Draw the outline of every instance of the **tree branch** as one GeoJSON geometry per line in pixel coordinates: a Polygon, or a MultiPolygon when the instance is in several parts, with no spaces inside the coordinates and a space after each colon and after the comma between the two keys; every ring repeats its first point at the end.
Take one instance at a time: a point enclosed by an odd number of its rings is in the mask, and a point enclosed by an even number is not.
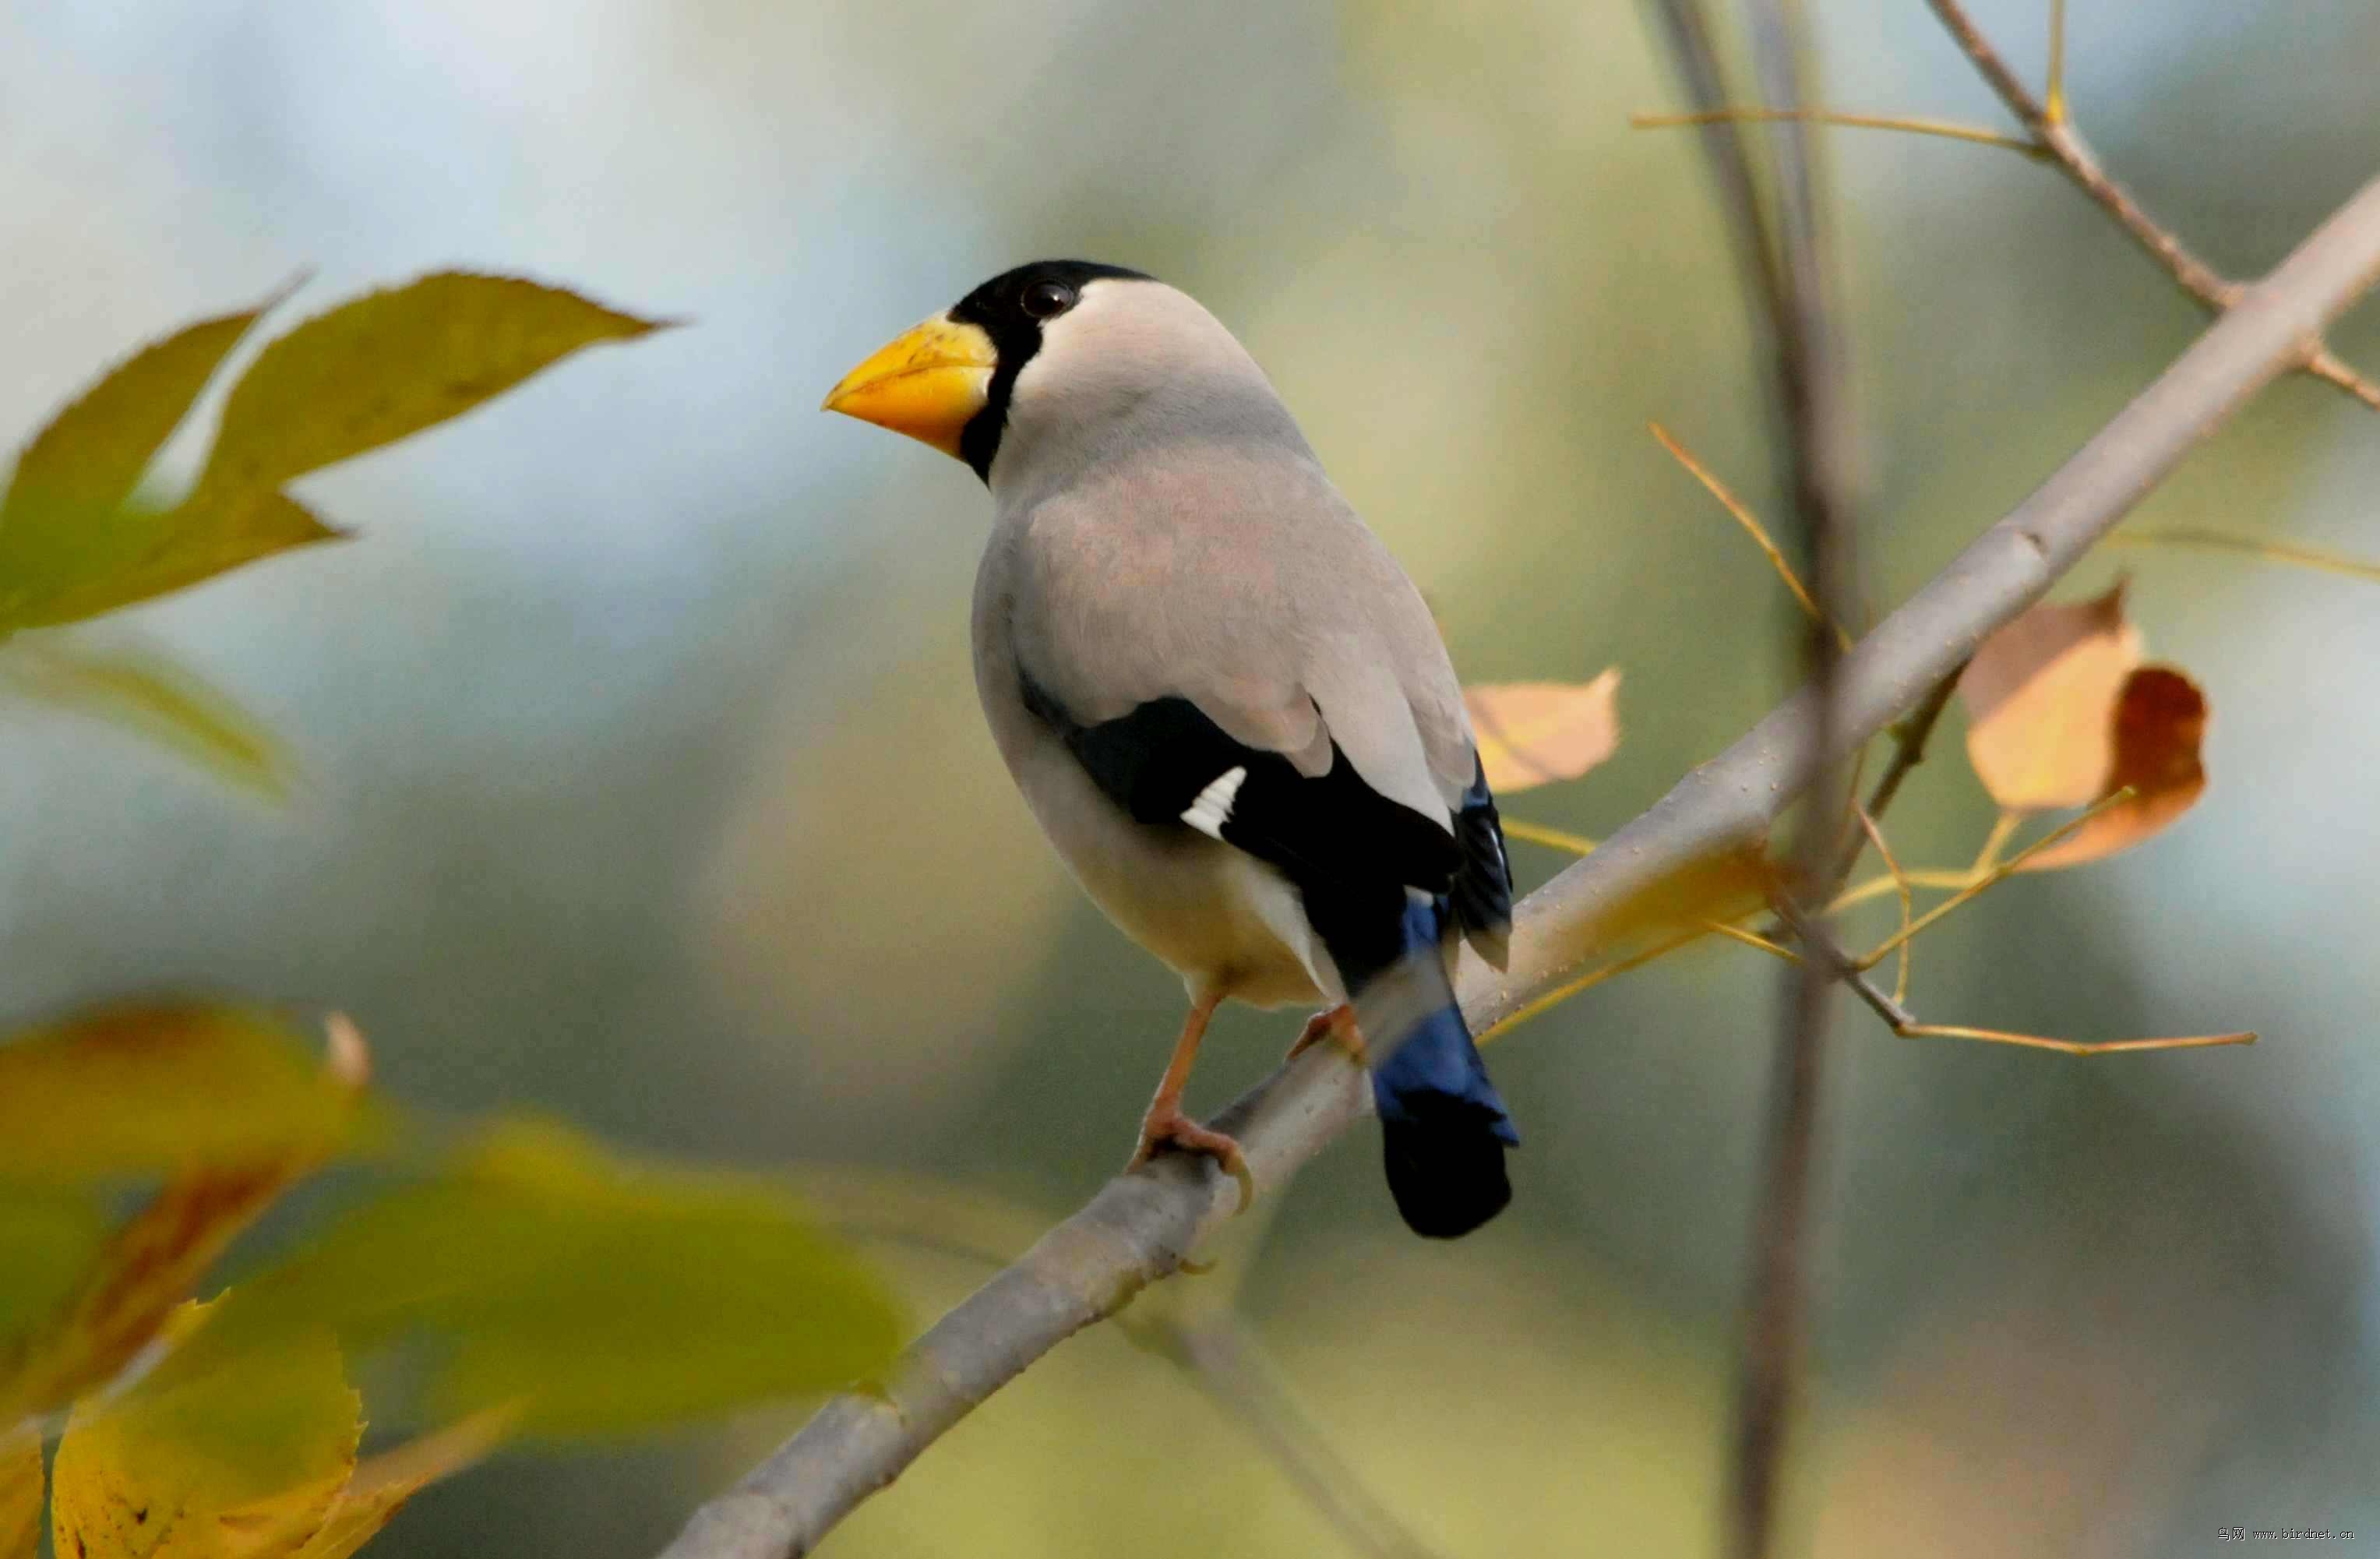
{"type": "MultiPolygon", "coordinates": [[[[1803,104],[1806,44],[1793,0],[1747,0],[1752,48],[1766,106],[1782,116],[1772,128],[1774,180],[1785,290],[1769,371],[1783,407],[1784,457],[1791,475],[1792,506],[1817,600],[1819,622],[1803,638],[1812,745],[1823,757],[1815,804],[1803,811],[1795,841],[1791,891],[1822,907],[1837,894],[1835,821],[1850,784],[1840,686],[1840,651],[1828,627],[1860,621],[1853,470],[1854,427],[1840,327],[1831,305],[1833,275],[1806,126],[1794,116],[1803,104]]],[[[1781,1472],[1797,1389],[1806,1305],[1803,1254],[1815,1163],[1824,1058],[1834,979],[1823,963],[1805,959],[1788,970],[1773,1059],[1742,1325],[1728,1495],[1729,1550],[1741,1559],[1762,1559],[1772,1548],[1781,1472]]],[[[1695,0],[1669,0],[1673,8],[1693,8],[1695,0]]]]}
{"type": "MultiPolygon", "coordinates": [[[[1232,1212],[1237,1187],[1212,1165],[1172,1155],[1115,1181],[913,1344],[884,1385],[835,1396],[800,1432],[731,1491],[699,1510],[664,1559],[786,1559],[810,1550],[855,1505],[888,1482],[977,1404],[1072,1334],[1117,1311],[1142,1288],[1167,1276],[1232,1212]]],[[[1863,743],[1925,696],[1991,632],[2034,601],[2248,396],[2309,356],[2309,344],[2380,274],[2380,179],[2360,191],[2024,502],[1974,542],[1845,657],[1838,682],[1840,743],[1863,743]]],[[[1617,908],[1694,864],[1758,842],[1830,754],[1817,750],[1807,688],[1786,700],[1725,752],[1684,776],[1662,799],[1524,900],[1516,915],[1509,973],[1465,963],[1457,989],[1471,1027],[1482,1031],[1580,968],[1617,908]]],[[[1293,1171],[1347,1128],[1367,1106],[1362,1075],[1329,1046],[1312,1049],[1237,1102],[1217,1123],[1240,1139],[1260,1187],[1277,1196],[1293,1171]]]]}
{"type": "MultiPolygon", "coordinates": [[[[2208,309],[2218,312],[2235,302],[2242,288],[2203,262],[2174,233],[2156,223],[2106,170],[2068,116],[2062,94],[2063,16],[2058,16],[2053,38],[2052,100],[2035,98],[1973,19],[1961,0],[1927,0],[1936,16],[1986,83],[2037,145],[2088,197],[2100,205],[2136,243],[2168,270],[2180,286],[2208,309]]],[[[2380,388],[2319,345],[2299,367],[2374,408],[2380,409],[2380,388]]]]}

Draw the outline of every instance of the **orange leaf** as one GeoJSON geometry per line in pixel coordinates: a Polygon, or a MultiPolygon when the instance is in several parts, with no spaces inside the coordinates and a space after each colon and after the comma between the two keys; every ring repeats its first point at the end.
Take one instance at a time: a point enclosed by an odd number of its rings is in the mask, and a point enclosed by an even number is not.
{"type": "Polygon", "coordinates": [[[44,1499],[44,1474],[39,1422],[29,1419],[0,1434],[0,1559],[37,1559],[40,1548],[40,1529],[44,1499]]]}
{"type": "Polygon", "coordinates": [[[1499,795],[1509,795],[1549,782],[1577,778],[1612,756],[1621,737],[1616,700],[1621,673],[1615,666],[1585,684],[1534,682],[1476,686],[1465,688],[1464,697],[1488,783],[1499,795]]]}
{"type": "Polygon", "coordinates": [[[2035,606],[1985,639],[1958,685],[1971,720],[1966,745],[1973,766],[1996,802],[2006,810],[2022,810],[2082,806],[2108,792],[2115,758],[2112,716],[2119,692],[2143,656],[2140,635],[2125,619],[2121,580],[2104,595],[2087,603],[2035,606]]]}
{"type": "Polygon", "coordinates": [[[2203,794],[2207,781],[2200,752],[2207,720],[2207,705],[2202,690],[2179,668],[2151,664],[2133,671],[2123,685],[2110,725],[2114,756],[2106,793],[2131,787],[2132,795],[2092,818],[2073,834],[2024,860],[2019,871],[2058,870],[2104,858],[2141,843],[2177,821],[2203,794]]]}

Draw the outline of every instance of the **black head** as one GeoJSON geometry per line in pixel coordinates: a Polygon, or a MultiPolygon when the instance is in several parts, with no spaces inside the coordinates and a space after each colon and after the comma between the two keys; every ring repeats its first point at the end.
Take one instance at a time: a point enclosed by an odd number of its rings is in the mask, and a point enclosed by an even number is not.
{"type": "Polygon", "coordinates": [[[962,432],[959,455],[986,483],[1004,431],[1016,376],[1041,347],[1043,324],[1073,309],[1087,284],[1100,279],[1150,280],[1145,274],[1123,267],[1076,260],[1043,260],[1022,265],[981,284],[947,312],[950,321],[978,326],[991,338],[997,356],[986,403],[962,432]]]}

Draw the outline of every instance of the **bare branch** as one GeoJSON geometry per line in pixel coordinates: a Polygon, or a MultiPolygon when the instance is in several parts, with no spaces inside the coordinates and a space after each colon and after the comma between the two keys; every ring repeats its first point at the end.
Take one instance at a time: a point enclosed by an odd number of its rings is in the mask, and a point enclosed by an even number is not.
{"type": "Polygon", "coordinates": [[[1896,1035],[1905,1038],[1937,1037],[1964,1039],[2082,1056],[2232,1046],[2254,1043],[2259,1037],[2254,1031],[2096,1041],[2081,1041],[2019,1032],[1962,1026],[1922,1023],[1904,1005],[1906,993],[1884,993],[1823,927],[1800,917],[1791,906],[1779,906],[1816,963],[1831,967],[1833,978],[1840,979],[1896,1035]]]}
{"type": "MultiPolygon", "coordinates": [[[[1597,952],[1598,931],[1636,897],[1690,867],[1758,842],[1821,767],[1914,706],[1991,632],[2034,602],[2240,404],[2297,361],[2297,353],[2380,274],[2380,180],[2368,184],[2025,501],[1985,532],[1854,648],[1838,676],[1839,750],[1823,752],[1814,738],[1809,688],[1793,695],[1723,753],[1693,771],[1649,809],[1525,899],[1516,914],[1508,973],[1466,962],[1457,990],[1473,1029],[1482,1032],[1559,984],[1597,952]]],[[[1112,1183],[915,1343],[882,1387],[835,1397],[785,1446],[693,1519],[666,1559],[783,1559],[808,1552],[857,1503],[885,1485],[966,1412],[1070,1334],[1116,1312],[1145,1286],[1167,1276],[1230,1214],[1237,1188],[1213,1167],[1170,1155],[1112,1183]]],[[[1217,1122],[1240,1139],[1261,1188],[1277,1196],[1295,1168],[1354,1124],[1369,1099],[1360,1073],[1330,1046],[1315,1047],[1244,1097],[1217,1122]]]]}
{"type": "MultiPolygon", "coordinates": [[[[1755,331],[1784,316],[1789,306],[1773,252],[1749,156],[1736,127],[1720,116],[1701,118],[1703,145],[1718,207],[1730,225],[1731,249],[1738,263],[1740,288],[1746,298],[1759,300],[1751,314],[1755,331]]],[[[1696,109],[1712,116],[1734,100],[1699,0],[1645,0],[1668,42],[1673,68],[1696,109]]]]}
{"type": "MultiPolygon", "coordinates": [[[[1972,18],[1961,0],[1926,0],[1939,20],[2007,109],[2076,185],[2103,208],[2133,240],[2168,270],[2182,288],[2211,311],[2218,312],[2235,303],[2242,288],[2201,261],[2177,236],[2149,216],[2133,197],[2107,174],[2067,112],[2063,92],[2063,4],[2053,14],[2053,47],[2048,101],[2034,97],[1972,18]]],[[[2331,384],[2367,406],[2380,410],[2380,389],[2311,337],[2312,347],[2295,366],[2331,384]]]]}
{"type": "MultiPolygon", "coordinates": [[[[1822,755],[1812,803],[1801,818],[1789,893],[1809,893],[1821,907],[1836,894],[1834,819],[1851,801],[1858,781],[1848,764],[1863,743],[1845,741],[1840,672],[1849,638],[1840,625],[1860,620],[1853,464],[1855,430],[1827,229],[1803,109],[1806,41],[1794,0],[1746,0],[1752,48],[1765,106],[1780,116],[1770,132],[1784,287],[1772,335],[1775,349],[1770,372],[1781,408],[1794,516],[1814,585],[1813,625],[1804,637],[1811,747],[1822,755]]],[[[1830,969],[1806,962],[1789,972],[1772,1067],[1739,1360],[1729,1484],[1729,1550],[1741,1559],[1761,1559],[1772,1550],[1787,1444],[1799,1385],[1806,1300],[1805,1244],[1816,1163],[1824,1054],[1834,980],[1830,969]]]]}

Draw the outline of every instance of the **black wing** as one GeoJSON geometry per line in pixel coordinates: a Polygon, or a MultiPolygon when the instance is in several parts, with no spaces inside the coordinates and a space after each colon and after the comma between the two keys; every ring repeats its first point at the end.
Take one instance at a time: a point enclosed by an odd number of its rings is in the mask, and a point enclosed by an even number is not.
{"type": "Polygon", "coordinates": [[[1482,766],[1475,756],[1475,778],[1464,796],[1454,821],[1462,858],[1451,886],[1451,904],[1467,939],[1483,958],[1500,970],[1507,968],[1513,887],[1499,814],[1482,766]]]}
{"type": "Polygon", "coordinates": [[[1092,725],[1081,724],[1029,676],[1020,677],[1026,708],[1057,733],[1100,789],[1145,825],[1193,826],[1184,816],[1220,780],[1228,790],[1206,813],[1208,833],[1281,868],[1294,880],[1370,882],[1449,893],[1463,859],[1456,840],[1441,823],[1371,789],[1334,744],[1331,767],[1319,777],[1306,778],[1285,756],[1240,743],[1184,698],[1170,697],[1147,701],[1122,717],[1092,725]]]}
{"type": "Polygon", "coordinates": [[[1057,733],[1100,789],[1144,825],[1199,828],[1281,869],[1299,889],[1316,930],[1351,980],[1392,961],[1401,952],[1405,887],[1417,888],[1441,900],[1480,955],[1502,968],[1512,894],[1499,819],[1483,773],[1477,775],[1456,815],[1453,834],[1436,821],[1370,788],[1334,742],[1330,770],[1307,778],[1285,756],[1238,742],[1185,698],[1148,700],[1120,718],[1085,725],[1028,676],[1020,676],[1027,709],[1057,733]]]}

